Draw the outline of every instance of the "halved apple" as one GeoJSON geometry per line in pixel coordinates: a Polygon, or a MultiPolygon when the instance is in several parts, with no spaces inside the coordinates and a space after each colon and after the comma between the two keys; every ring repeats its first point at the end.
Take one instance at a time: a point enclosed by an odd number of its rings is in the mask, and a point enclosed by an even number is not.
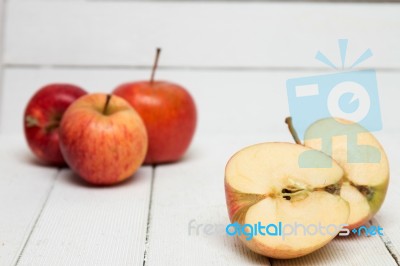
{"type": "Polygon", "coordinates": [[[323,151],[332,157],[344,170],[344,178],[340,183],[340,196],[350,203],[350,216],[348,222],[350,229],[358,227],[362,225],[374,216],[381,206],[385,197],[389,179],[389,166],[387,157],[382,147],[376,138],[364,128],[358,124],[343,119],[335,118],[327,118],[316,121],[306,131],[304,137],[304,145],[311,148],[323,151]]]}
{"type": "Polygon", "coordinates": [[[313,159],[313,167],[303,168],[299,166],[299,156],[310,149],[301,145],[286,143],[262,143],[245,148],[234,154],[227,164],[225,172],[225,188],[227,205],[231,222],[243,225],[248,224],[253,225],[259,223],[264,226],[269,224],[282,225],[300,225],[296,234],[283,236],[268,234],[258,234],[248,241],[245,234],[241,234],[240,238],[246,246],[257,253],[274,258],[294,258],[308,254],[322,247],[335,237],[338,232],[305,232],[302,227],[317,226],[328,227],[332,225],[338,230],[347,222],[349,215],[349,204],[339,196],[338,184],[343,178],[344,173],[342,168],[328,156],[321,152],[314,150],[313,159]],[[321,168],[328,163],[332,164],[331,168],[321,168]]]}

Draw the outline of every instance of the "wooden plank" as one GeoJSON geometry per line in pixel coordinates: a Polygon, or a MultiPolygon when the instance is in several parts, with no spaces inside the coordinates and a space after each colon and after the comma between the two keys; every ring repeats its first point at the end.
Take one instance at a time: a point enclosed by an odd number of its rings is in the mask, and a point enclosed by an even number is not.
{"type": "MultiPolygon", "coordinates": [[[[5,0],[0,0],[0,101],[2,97],[2,93],[3,75],[3,54],[4,36],[4,32],[5,24],[4,26],[5,19],[4,14],[5,16],[5,0]]],[[[1,112],[0,114],[0,126],[1,124],[1,112]]],[[[1,106],[1,100],[0,102],[0,108],[1,106]]]]}
{"type": "Polygon", "coordinates": [[[24,245],[31,232],[51,190],[53,184],[58,170],[54,168],[42,166],[34,159],[21,137],[13,137],[15,138],[0,136],[0,167],[1,171],[0,186],[0,211],[1,215],[0,224],[0,265],[14,265],[17,260],[24,245]]]}
{"type": "MultiPolygon", "coordinates": [[[[245,140],[229,136],[223,139],[205,138],[206,142],[194,146],[184,162],[179,164],[166,166],[158,168],[156,181],[154,187],[153,210],[149,241],[148,259],[149,265],[164,262],[184,262],[189,260],[203,262],[229,262],[235,265],[266,262],[264,258],[255,255],[243,248],[239,242],[231,239],[204,235],[188,235],[188,224],[192,219],[196,219],[196,224],[204,223],[222,223],[227,221],[223,193],[223,185],[221,181],[225,162],[233,152],[242,147],[257,142],[264,141],[265,136],[253,137],[245,140]],[[172,258],[169,254],[174,251],[170,239],[176,239],[177,243],[182,243],[183,249],[179,247],[181,256],[176,256],[172,258]],[[174,225],[177,230],[171,232],[164,229],[174,225]],[[163,226],[157,226],[162,220],[163,226]]],[[[45,258],[52,258],[52,252],[58,254],[50,248],[59,240],[67,238],[81,241],[76,232],[69,238],[63,230],[56,226],[62,221],[61,225],[73,224],[83,232],[88,228],[90,222],[87,213],[92,214],[87,205],[81,209],[82,203],[89,203],[91,199],[96,206],[95,211],[101,212],[104,208],[98,208],[104,201],[97,206],[96,202],[106,193],[105,197],[112,198],[107,190],[98,192],[91,192],[83,187],[76,188],[77,184],[73,183],[70,174],[66,171],[59,178],[50,198],[53,203],[45,209],[21,260],[22,265],[29,262],[37,262],[41,264],[45,258]],[[70,219],[81,218],[75,224],[69,220],[63,221],[66,216],[70,219]],[[63,188],[58,182],[66,182],[67,189],[63,188]],[[42,237],[49,240],[45,241],[35,240],[42,237]],[[79,215],[70,214],[79,210],[79,215]],[[83,190],[77,193],[76,189],[83,190]],[[92,198],[93,193],[98,194],[92,198]]],[[[340,263],[356,261],[369,265],[363,258],[368,258],[356,246],[362,246],[364,251],[372,250],[377,251],[379,262],[388,262],[386,251],[374,240],[361,238],[355,243],[354,239],[334,241],[327,247],[310,256],[289,262],[298,265],[318,265],[326,261],[340,263]]],[[[67,241],[63,243],[67,248],[68,252],[80,250],[85,254],[79,256],[74,262],[91,258],[82,247],[88,244],[86,240],[74,249],[76,242],[67,241]]],[[[394,217],[393,205],[384,217],[389,219],[395,231],[397,227],[394,217]]],[[[37,197],[36,180],[34,184],[26,184],[30,189],[35,190],[27,193],[37,197]]],[[[15,164],[17,158],[12,158],[13,165],[6,163],[13,170],[22,168],[15,164]]],[[[59,261],[49,261],[58,265],[69,262],[61,256],[59,261]]],[[[289,139],[270,135],[269,138],[279,141],[289,141],[289,139]]],[[[388,153],[391,158],[391,151],[398,150],[399,145],[390,141],[393,147],[388,153]]],[[[7,141],[11,149],[16,148],[12,141],[7,141]]],[[[2,200],[6,205],[15,207],[15,202],[9,203],[2,200]]],[[[5,199],[11,199],[10,195],[2,193],[5,199]]],[[[0,154],[9,157],[9,152],[0,154]]],[[[274,261],[274,263],[288,263],[281,261],[274,261]]],[[[15,234],[12,234],[12,240],[15,241],[15,234]]],[[[385,226],[385,233],[390,228],[385,226]]],[[[26,214],[23,210],[16,212],[26,214]]],[[[66,230],[74,230],[65,226],[66,230]]],[[[371,263],[376,263],[372,257],[371,263]]],[[[41,173],[41,177],[48,175],[41,173]]],[[[119,214],[113,218],[123,216],[119,214]]],[[[7,228],[3,224],[0,228],[7,228]]],[[[385,204],[383,210],[389,205],[385,204]]],[[[110,226],[107,222],[104,226],[110,226]]],[[[15,232],[11,229],[7,232],[15,232]]],[[[7,187],[2,184],[1,188],[7,187]]],[[[24,157],[19,154],[19,158],[24,157]]],[[[393,204],[397,202],[392,200],[393,204]]]]}
{"type": "Polygon", "coordinates": [[[365,67],[375,67],[390,69],[400,67],[400,53],[397,49],[400,45],[400,15],[400,6],[395,4],[307,3],[236,2],[232,3],[196,2],[177,2],[82,1],[32,1],[26,2],[10,1],[8,17],[5,60],[7,64],[60,65],[85,65],[148,66],[152,63],[155,47],[159,46],[164,48],[160,66],[179,67],[193,67],[284,68],[319,67],[330,69],[314,59],[317,50],[322,50],[336,65],[341,65],[337,39],[344,38],[350,39],[346,66],[350,66],[367,48],[371,48],[375,56],[361,65],[365,67]]]}
{"type": "Polygon", "coordinates": [[[0,71],[2,66],[3,46],[4,42],[4,38],[3,34],[5,26],[4,24],[5,20],[5,0],[0,0],[0,60],[1,62],[0,67],[0,71]]]}
{"type": "Polygon", "coordinates": [[[380,141],[385,149],[389,159],[390,167],[390,174],[391,176],[389,186],[384,204],[371,223],[375,225],[379,225],[383,228],[384,234],[382,240],[395,258],[398,264],[400,264],[400,230],[398,221],[400,220],[400,214],[398,210],[398,204],[400,201],[400,165],[397,163],[400,158],[400,141],[398,137],[398,133],[394,133],[392,134],[378,135],[380,141]]]}
{"type": "Polygon", "coordinates": [[[57,181],[40,218],[20,260],[20,265],[141,265],[143,261],[147,224],[149,200],[152,171],[151,167],[143,167],[129,181],[114,187],[90,187],[69,170],[63,170],[57,181]]]}
{"type": "MultiPolygon", "coordinates": [[[[150,220],[149,243],[147,251],[146,265],[270,265],[267,258],[254,254],[242,245],[239,240],[228,236],[224,232],[225,227],[229,222],[225,201],[224,186],[224,166],[230,155],[238,149],[251,143],[248,139],[231,136],[217,138],[209,136],[203,138],[193,145],[186,157],[179,163],[156,167],[150,220]],[[209,235],[202,230],[207,226],[212,228],[213,233],[209,235]],[[193,230],[189,229],[192,224],[193,230]]],[[[249,139],[255,142],[262,141],[263,137],[249,139]]]]}
{"type": "MultiPolygon", "coordinates": [[[[176,82],[185,86],[190,92],[196,101],[199,113],[199,119],[197,135],[210,134],[229,134],[246,135],[263,134],[267,137],[270,132],[276,132],[282,134],[288,134],[286,125],[282,122],[289,113],[285,84],[287,79],[297,77],[325,74],[324,72],[258,71],[218,71],[200,70],[196,71],[186,70],[160,70],[157,74],[157,78],[176,82]]],[[[45,84],[53,82],[68,82],[80,85],[90,92],[109,92],[122,82],[147,79],[150,71],[144,70],[98,69],[93,70],[85,69],[36,69],[10,68],[5,71],[4,89],[1,110],[3,122],[0,126],[0,132],[4,134],[22,134],[22,119],[25,106],[31,96],[37,89],[45,84]]],[[[391,73],[378,73],[378,81],[384,132],[396,132],[399,128],[397,115],[400,111],[400,105],[396,102],[400,97],[400,82],[397,72],[391,73]]]]}
{"type": "Polygon", "coordinates": [[[310,265],[335,265],[339,266],[346,265],[366,265],[370,266],[383,265],[397,265],[391,256],[383,243],[378,236],[369,237],[365,236],[352,235],[347,237],[338,237],[321,249],[307,256],[291,260],[274,260],[273,265],[291,266],[310,265]]]}
{"type": "MultiPolygon", "coordinates": [[[[5,26],[5,24],[4,26],[5,18],[5,0],[0,0],[0,59],[2,63],[3,48],[4,41],[4,37],[3,34],[5,26]]],[[[1,63],[0,67],[2,67],[2,65],[1,63]]]]}
{"type": "MultiPolygon", "coordinates": [[[[239,149],[245,146],[267,140],[265,136],[242,137],[244,136],[228,136],[213,137],[209,136],[199,139],[194,145],[186,158],[178,164],[157,166],[154,184],[150,223],[148,255],[147,259],[148,265],[170,264],[181,265],[188,265],[194,262],[198,265],[233,265],[268,264],[268,260],[249,251],[236,239],[231,238],[224,234],[207,235],[203,230],[206,224],[213,224],[225,225],[229,222],[225,205],[223,181],[224,175],[224,166],[231,155],[239,149]],[[190,221],[195,228],[189,233],[190,221]],[[201,223],[198,236],[196,230],[201,223]]],[[[345,238],[338,238],[320,250],[308,256],[291,260],[271,260],[272,265],[397,265],[379,237],[350,236],[345,238]]],[[[281,141],[290,141],[290,139],[281,135],[270,135],[268,140],[281,141]]]]}

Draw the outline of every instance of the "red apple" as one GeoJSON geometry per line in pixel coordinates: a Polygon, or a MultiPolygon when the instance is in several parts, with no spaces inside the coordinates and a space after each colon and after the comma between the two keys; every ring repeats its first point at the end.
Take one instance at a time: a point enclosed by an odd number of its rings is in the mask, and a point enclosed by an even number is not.
{"type": "Polygon", "coordinates": [[[59,147],[59,136],[58,129],[60,121],[65,111],[71,103],[86,93],[84,90],[76,86],[69,84],[50,84],[45,86],[33,95],[26,108],[24,116],[24,130],[26,139],[29,146],[33,153],[43,162],[54,165],[64,165],[65,163],[59,147]]]}
{"type": "Polygon", "coordinates": [[[147,149],[148,143],[146,131],[145,127],[140,117],[134,109],[123,99],[117,96],[113,96],[104,94],[89,94],[79,99],[72,104],[65,113],[60,126],[60,144],[62,153],[69,166],[86,181],[93,184],[104,185],[111,185],[122,181],[133,175],[133,173],[142,165],[147,149]]]}
{"type": "Polygon", "coordinates": [[[183,156],[190,144],[195,131],[197,118],[195,102],[187,90],[181,86],[170,82],[162,81],[154,81],[154,74],[157,64],[160,51],[158,48],[155,63],[153,69],[151,80],[123,84],[116,88],[113,93],[125,99],[133,106],[143,119],[146,127],[149,139],[149,146],[145,161],[146,164],[154,164],[171,162],[179,160],[183,156]]]}

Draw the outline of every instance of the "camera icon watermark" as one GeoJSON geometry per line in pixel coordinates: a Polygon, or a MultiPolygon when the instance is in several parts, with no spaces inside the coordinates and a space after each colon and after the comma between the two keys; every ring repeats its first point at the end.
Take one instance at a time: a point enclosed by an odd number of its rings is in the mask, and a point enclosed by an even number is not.
{"type": "MultiPolygon", "coordinates": [[[[360,70],[351,70],[356,66],[372,56],[371,50],[367,49],[349,68],[345,69],[345,63],[348,40],[342,39],[338,41],[342,64],[341,69],[333,64],[327,57],[320,52],[317,52],[316,59],[333,68],[339,72],[331,74],[304,77],[289,79],[286,83],[290,115],[294,126],[300,139],[304,139],[307,128],[316,121],[325,118],[340,118],[354,122],[359,124],[361,130],[367,132],[382,130],[382,125],[377,82],[376,73],[374,69],[360,70]]],[[[347,130],[350,126],[337,121],[338,125],[335,131],[321,133],[319,137],[317,132],[312,138],[322,138],[323,143],[322,148],[324,152],[330,154],[331,140],[332,136],[346,135],[348,143],[348,150],[354,152],[358,149],[375,149],[372,147],[362,147],[357,145],[357,136],[359,132],[353,132],[349,135],[351,130],[347,130]]],[[[380,158],[380,154],[375,154],[372,150],[373,157],[363,158],[359,156],[348,157],[349,162],[359,163],[370,162],[379,162],[380,158]]],[[[313,156],[312,151],[299,158],[299,162],[302,167],[310,167],[317,164],[312,163],[317,156],[313,156]]],[[[319,167],[329,167],[324,161],[319,167]]]]}

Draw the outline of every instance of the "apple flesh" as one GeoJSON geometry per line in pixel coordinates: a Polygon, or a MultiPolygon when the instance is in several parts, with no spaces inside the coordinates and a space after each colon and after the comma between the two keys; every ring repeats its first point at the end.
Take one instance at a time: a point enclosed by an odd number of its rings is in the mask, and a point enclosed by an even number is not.
{"type": "Polygon", "coordinates": [[[131,176],[141,165],[144,159],[147,149],[147,134],[143,123],[140,117],[137,113],[126,101],[119,97],[103,94],[91,94],[80,98],[71,105],[65,113],[61,122],[60,131],[60,141],[62,154],[70,167],[80,176],[89,183],[100,185],[108,185],[115,184],[124,180],[131,176]]]}
{"type": "Polygon", "coordinates": [[[315,122],[306,130],[304,140],[304,145],[311,148],[327,152],[344,170],[345,174],[343,179],[340,183],[340,196],[350,203],[350,214],[348,222],[350,229],[358,227],[364,224],[375,215],[381,206],[385,198],[389,180],[389,166],[387,157],[384,150],[376,138],[369,132],[358,124],[343,119],[335,118],[325,118],[315,122]],[[322,149],[323,141],[325,141],[324,145],[331,145],[331,148],[322,149]]]}
{"type": "Polygon", "coordinates": [[[24,115],[24,131],[26,140],[30,148],[37,158],[43,162],[48,164],[61,166],[65,165],[65,161],[61,153],[59,145],[59,136],[58,129],[61,118],[68,107],[78,98],[86,94],[84,90],[74,85],[68,84],[50,84],[43,87],[37,92],[33,96],[28,103],[24,115]]]}
{"type": "MultiPolygon", "coordinates": [[[[291,224],[298,223],[306,226],[312,224],[325,226],[333,224],[339,227],[347,222],[349,215],[349,204],[338,195],[337,184],[342,180],[344,173],[341,167],[328,156],[319,151],[314,152],[314,168],[303,168],[299,166],[299,157],[302,153],[311,149],[300,145],[285,143],[262,143],[245,148],[234,154],[227,164],[225,172],[225,184],[226,200],[230,219],[232,223],[247,224],[267,224],[274,223],[291,224]],[[332,168],[320,168],[327,162],[332,164],[332,168]]],[[[256,235],[250,240],[246,240],[246,235],[239,236],[245,245],[255,252],[269,257],[286,259],[306,255],[322,247],[335,237],[335,234],[328,234],[304,235],[300,232],[299,234],[287,236],[284,240],[280,236],[262,235],[256,235]]]]}
{"type": "Polygon", "coordinates": [[[141,82],[127,83],[119,86],[114,90],[113,94],[121,97],[128,101],[140,115],[146,127],[149,140],[149,146],[145,161],[146,164],[155,164],[173,162],[178,160],[184,155],[190,144],[195,131],[197,120],[196,106],[193,99],[186,89],[179,85],[163,81],[143,81],[141,82]]]}

